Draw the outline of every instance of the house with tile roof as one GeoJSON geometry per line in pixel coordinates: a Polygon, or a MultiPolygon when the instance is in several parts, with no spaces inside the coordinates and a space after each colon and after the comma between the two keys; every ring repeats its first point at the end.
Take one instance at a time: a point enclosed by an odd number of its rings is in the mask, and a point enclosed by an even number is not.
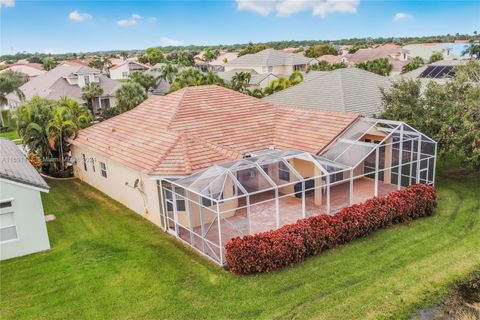
{"type": "Polygon", "coordinates": [[[348,61],[350,65],[354,66],[360,63],[380,58],[387,58],[389,62],[393,67],[392,74],[399,74],[404,66],[410,62],[407,50],[396,45],[390,45],[386,46],[382,46],[375,48],[363,48],[358,50],[352,54],[346,54],[345,57],[348,61]]]}
{"type": "Polygon", "coordinates": [[[356,113],[369,117],[379,114],[382,110],[382,98],[381,89],[388,89],[391,84],[389,78],[356,68],[343,68],[328,72],[316,71],[312,71],[307,74],[303,82],[297,85],[275,93],[264,98],[266,100],[276,104],[297,107],[313,108],[332,111],[356,113]]]}
{"type": "MultiPolygon", "coordinates": [[[[88,103],[82,97],[82,88],[87,84],[93,82],[98,83],[103,90],[103,94],[98,99],[94,99],[91,108],[93,113],[97,113],[103,108],[108,108],[115,105],[115,93],[122,86],[119,82],[109,78],[102,74],[99,70],[77,64],[68,64],[64,63],[49,71],[34,78],[22,85],[19,89],[24,93],[26,102],[35,96],[50,99],[57,100],[63,97],[75,100],[82,104],[88,103]]],[[[8,108],[15,109],[22,102],[18,96],[14,93],[7,94],[8,108]]]]}
{"type": "Polygon", "coordinates": [[[9,67],[0,71],[0,74],[5,72],[8,70],[24,74],[29,80],[46,72],[43,68],[41,64],[35,63],[30,63],[20,64],[16,63],[18,64],[12,64],[8,66],[9,67]]]}
{"type": "Polygon", "coordinates": [[[448,44],[438,43],[421,43],[419,44],[411,44],[403,46],[403,49],[407,50],[407,55],[411,58],[417,57],[421,57],[423,60],[428,62],[430,57],[435,53],[442,53],[444,60],[451,60],[461,58],[452,54],[452,48],[448,44]]]}
{"type": "Polygon", "coordinates": [[[295,71],[306,71],[309,64],[313,64],[319,61],[315,59],[306,57],[301,54],[295,54],[269,48],[254,54],[246,54],[232,61],[227,62],[225,65],[225,71],[227,72],[236,69],[254,69],[258,74],[271,73],[278,75],[283,75],[288,76],[295,71]]]}
{"type": "Polygon", "coordinates": [[[0,138],[0,191],[0,260],[8,259],[33,253],[50,249],[50,245],[45,220],[40,192],[49,192],[49,187],[40,175],[17,146],[12,141],[0,138]]]}
{"type": "Polygon", "coordinates": [[[276,228],[304,217],[324,213],[333,214],[342,208],[378,195],[383,195],[413,183],[434,183],[435,142],[402,122],[365,118],[358,114],[278,105],[222,87],[211,85],[185,88],[163,96],[152,96],[132,110],[82,130],[70,142],[75,176],[115,199],[173,235],[216,263],[222,265],[224,261],[224,245],[230,238],[276,228]]]}
{"type": "Polygon", "coordinates": [[[270,85],[270,83],[279,77],[271,73],[267,73],[259,74],[253,69],[234,69],[224,72],[218,72],[217,75],[226,83],[231,83],[233,78],[237,73],[244,72],[249,73],[251,76],[248,86],[249,89],[264,88],[270,85]]]}
{"type": "Polygon", "coordinates": [[[129,75],[133,72],[137,71],[138,72],[144,72],[150,69],[150,66],[139,62],[134,60],[128,59],[121,63],[117,65],[116,65],[109,69],[110,77],[111,79],[118,80],[122,80],[127,79],[129,75]]]}

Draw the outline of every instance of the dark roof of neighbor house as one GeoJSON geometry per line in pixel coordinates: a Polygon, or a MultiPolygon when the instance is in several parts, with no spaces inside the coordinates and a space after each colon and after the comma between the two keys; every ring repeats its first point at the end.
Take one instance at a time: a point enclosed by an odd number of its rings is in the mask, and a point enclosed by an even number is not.
{"type": "Polygon", "coordinates": [[[74,145],[98,153],[136,170],[153,175],[187,175],[215,164],[242,158],[246,153],[271,147],[279,149],[294,149],[317,153],[321,151],[358,118],[359,114],[330,112],[316,109],[309,109],[275,106],[270,102],[252,97],[223,87],[211,85],[185,88],[164,96],[152,96],[134,109],[80,131],[75,139],[70,141],[74,145]]]}
{"type": "Polygon", "coordinates": [[[343,68],[328,72],[309,72],[302,83],[278,92],[264,98],[264,100],[277,104],[298,107],[314,108],[333,111],[359,113],[365,116],[371,116],[380,112],[382,107],[382,97],[380,88],[389,88],[391,84],[390,80],[386,77],[375,74],[361,69],[353,68],[343,68]]]}
{"type": "Polygon", "coordinates": [[[47,192],[49,188],[47,184],[21,151],[18,146],[11,141],[6,139],[0,138],[0,178],[3,179],[39,188],[47,192]]]}

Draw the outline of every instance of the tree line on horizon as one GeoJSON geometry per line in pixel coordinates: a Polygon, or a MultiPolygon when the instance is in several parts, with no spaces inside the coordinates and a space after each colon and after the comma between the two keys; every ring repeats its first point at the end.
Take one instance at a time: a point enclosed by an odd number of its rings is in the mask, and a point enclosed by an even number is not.
{"type": "MultiPolygon", "coordinates": [[[[257,46],[263,46],[267,48],[282,49],[293,47],[310,47],[324,44],[362,46],[366,45],[368,46],[379,45],[389,43],[395,43],[401,45],[428,42],[446,43],[458,40],[468,40],[472,38],[472,35],[455,33],[457,34],[453,34],[417,37],[381,37],[373,38],[369,37],[361,38],[353,38],[334,40],[293,40],[275,41],[238,44],[201,45],[173,46],[158,46],[163,52],[168,53],[179,51],[192,51],[199,52],[209,48],[220,50],[232,51],[240,51],[250,45],[257,46]]],[[[113,55],[117,56],[126,52],[129,55],[138,55],[146,53],[146,49],[140,49],[136,50],[116,50],[98,51],[78,53],[74,52],[61,54],[55,54],[19,52],[14,54],[0,55],[0,61],[15,61],[37,57],[41,59],[48,57],[52,57],[58,60],[66,60],[74,58],[81,58],[90,55],[101,55],[108,56],[113,55]]],[[[474,31],[473,36],[477,41],[480,40],[480,36],[474,31]]]]}

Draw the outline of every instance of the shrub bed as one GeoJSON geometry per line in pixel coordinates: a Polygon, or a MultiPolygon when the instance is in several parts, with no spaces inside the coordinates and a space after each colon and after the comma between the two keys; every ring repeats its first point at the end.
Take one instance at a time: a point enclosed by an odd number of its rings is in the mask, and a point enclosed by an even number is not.
{"type": "Polygon", "coordinates": [[[324,214],[299,220],[294,224],[286,225],[278,229],[257,234],[234,238],[226,244],[226,259],[229,270],[239,274],[246,274],[266,272],[292,265],[322,251],[367,235],[378,229],[387,227],[394,224],[408,222],[417,218],[432,215],[436,206],[436,192],[433,186],[419,184],[410,186],[404,189],[393,192],[386,196],[369,199],[364,203],[345,208],[333,216],[324,214]]]}

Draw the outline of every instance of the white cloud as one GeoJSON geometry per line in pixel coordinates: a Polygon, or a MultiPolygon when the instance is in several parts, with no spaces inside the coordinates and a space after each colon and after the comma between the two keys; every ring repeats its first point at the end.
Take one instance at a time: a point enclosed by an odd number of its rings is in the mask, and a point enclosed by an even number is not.
{"type": "Polygon", "coordinates": [[[78,21],[80,22],[91,19],[92,17],[90,14],[86,13],[81,13],[77,10],[73,10],[75,11],[70,12],[68,16],[70,20],[74,21],[78,21]]]}
{"type": "Polygon", "coordinates": [[[413,18],[413,15],[406,13],[402,12],[398,12],[393,18],[393,21],[397,21],[396,22],[413,18]]]}
{"type": "Polygon", "coordinates": [[[14,7],[15,5],[15,0],[0,0],[0,7],[14,7]]]}
{"type": "Polygon", "coordinates": [[[136,25],[139,21],[143,19],[143,17],[137,14],[132,14],[129,18],[125,19],[118,20],[117,23],[118,26],[132,26],[136,25]]]}
{"type": "Polygon", "coordinates": [[[311,11],[313,15],[324,17],[328,14],[336,12],[347,13],[356,13],[360,0],[236,0],[238,10],[243,10],[252,11],[262,15],[266,16],[273,12],[274,12],[279,16],[286,16],[303,11],[311,11]]]}
{"type": "Polygon", "coordinates": [[[179,40],[167,37],[163,37],[159,40],[161,41],[161,45],[166,46],[178,46],[183,44],[183,42],[179,40]]]}

